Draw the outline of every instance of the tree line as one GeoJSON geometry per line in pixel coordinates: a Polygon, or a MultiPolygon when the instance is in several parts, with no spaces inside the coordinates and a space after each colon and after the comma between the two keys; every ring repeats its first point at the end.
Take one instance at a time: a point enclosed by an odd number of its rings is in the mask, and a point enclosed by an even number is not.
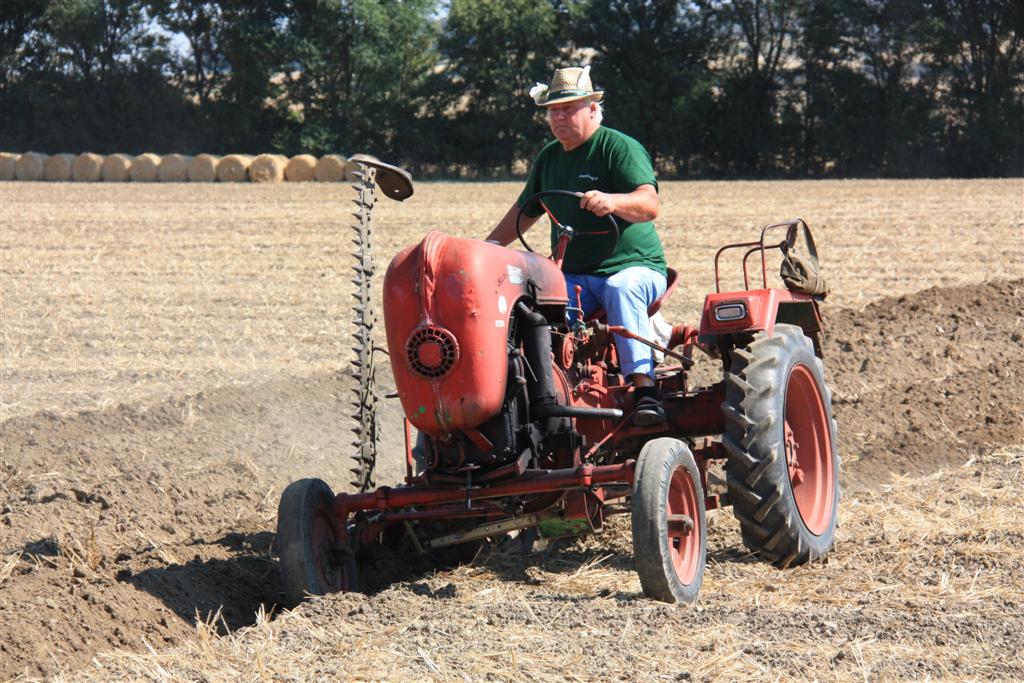
{"type": "Polygon", "coordinates": [[[590,63],[596,86],[606,91],[605,124],[633,135],[647,147],[663,177],[820,177],[1017,176],[1024,170],[1024,4],[1018,0],[440,0],[10,0],[0,11],[0,149],[48,152],[371,153],[432,177],[503,177],[519,173],[548,136],[541,114],[526,94],[535,82],[547,82],[556,66],[590,63]]]}

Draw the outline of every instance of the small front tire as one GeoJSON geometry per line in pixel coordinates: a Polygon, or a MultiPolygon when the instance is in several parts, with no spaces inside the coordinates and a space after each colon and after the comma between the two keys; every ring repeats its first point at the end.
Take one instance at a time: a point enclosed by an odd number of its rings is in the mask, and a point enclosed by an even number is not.
{"type": "Polygon", "coordinates": [[[306,595],[324,595],[335,592],[358,590],[355,559],[351,553],[338,548],[334,532],[333,519],[334,494],[326,483],[318,479],[303,479],[291,483],[282,494],[278,509],[277,540],[282,587],[286,605],[290,607],[299,604],[306,595]]]}
{"type": "Polygon", "coordinates": [[[687,603],[695,601],[700,591],[706,560],[706,526],[704,494],[695,460],[688,447],[680,441],[672,438],[659,438],[646,443],[638,458],[632,502],[632,531],[636,567],[645,596],[668,603],[687,603]]]}

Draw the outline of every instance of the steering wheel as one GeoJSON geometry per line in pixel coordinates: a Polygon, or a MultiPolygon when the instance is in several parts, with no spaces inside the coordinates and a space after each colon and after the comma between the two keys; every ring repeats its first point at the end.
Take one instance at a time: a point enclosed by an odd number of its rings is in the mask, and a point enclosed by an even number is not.
{"type": "MultiPolygon", "coordinates": [[[[564,190],[553,189],[539,192],[528,197],[518,209],[515,224],[516,234],[519,240],[526,250],[532,252],[534,251],[525,240],[521,228],[521,219],[524,214],[524,209],[536,203],[540,205],[559,229],[563,227],[544,203],[539,200],[549,196],[565,196],[579,199],[583,197],[583,193],[564,190]]],[[[602,261],[607,258],[613,253],[621,237],[621,233],[617,222],[611,213],[605,216],[610,224],[612,233],[615,237],[610,250],[599,260],[602,261]]],[[[608,234],[606,233],[592,233],[596,234],[608,234]]]]}

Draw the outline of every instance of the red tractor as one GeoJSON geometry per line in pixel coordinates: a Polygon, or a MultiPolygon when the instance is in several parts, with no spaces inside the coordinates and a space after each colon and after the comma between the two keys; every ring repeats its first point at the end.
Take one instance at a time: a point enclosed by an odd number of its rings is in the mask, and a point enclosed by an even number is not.
{"type": "MultiPolygon", "coordinates": [[[[807,225],[801,219],[762,228],[759,241],[726,245],[715,256],[716,291],[706,297],[699,326],[675,325],[668,343],[642,340],[665,356],[655,373],[668,419],[661,427],[632,426],[633,389],[619,373],[613,336],[633,333],[604,323],[600,314],[579,321],[577,294],[568,291],[559,265],[573,228],[561,225],[556,253],[550,258],[496,244],[433,232],[395,257],[384,278],[384,314],[388,351],[405,419],[406,475],[404,486],[372,488],[377,436],[374,409],[370,233],[376,183],[387,196],[401,200],[412,194],[411,180],[401,169],[363,159],[357,215],[357,334],[359,338],[356,479],[357,492],[336,494],[320,479],[301,479],[288,486],[280,501],[277,536],[285,599],[293,605],[309,594],[357,590],[359,562],[376,548],[401,545],[427,555],[462,543],[471,547],[518,532],[550,539],[599,531],[608,515],[630,512],[636,566],[645,595],[666,602],[691,602],[699,593],[706,561],[706,510],[732,505],[747,548],[781,568],[822,558],[833,546],[839,496],[835,427],[821,359],[821,319],[816,295],[767,285],[767,254],[776,248],[787,258],[803,236],[817,262],[807,225]],[[744,290],[722,292],[719,285],[719,257],[730,249],[743,249],[744,290]],[[722,362],[722,378],[709,386],[691,387],[689,377],[695,350],[722,362]],[[725,487],[709,494],[709,465],[724,462],[725,487]],[[754,289],[747,266],[752,255],[760,265],[754,289]]],[[[670,270],[668,290],[648,311],[653,316],[678,284],[670,270]]],[[[557,191],[541,193],[530,200],[540,202],[557,191]]],[[[608,231],[618,234],[613,217],[608,231]]]]}

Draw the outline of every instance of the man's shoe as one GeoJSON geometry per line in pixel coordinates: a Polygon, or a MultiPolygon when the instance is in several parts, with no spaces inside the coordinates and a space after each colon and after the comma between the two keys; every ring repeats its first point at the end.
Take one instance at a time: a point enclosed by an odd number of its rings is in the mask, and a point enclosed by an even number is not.
{"type": "Polygon", "coordinates": [[[631,421],[634,426],[643,427],[650,427],[664,424],[667,420],[665,411],[658,397],[658,393],[656,387],[638,387],[635,391],[635,403],[631,421]]]}

